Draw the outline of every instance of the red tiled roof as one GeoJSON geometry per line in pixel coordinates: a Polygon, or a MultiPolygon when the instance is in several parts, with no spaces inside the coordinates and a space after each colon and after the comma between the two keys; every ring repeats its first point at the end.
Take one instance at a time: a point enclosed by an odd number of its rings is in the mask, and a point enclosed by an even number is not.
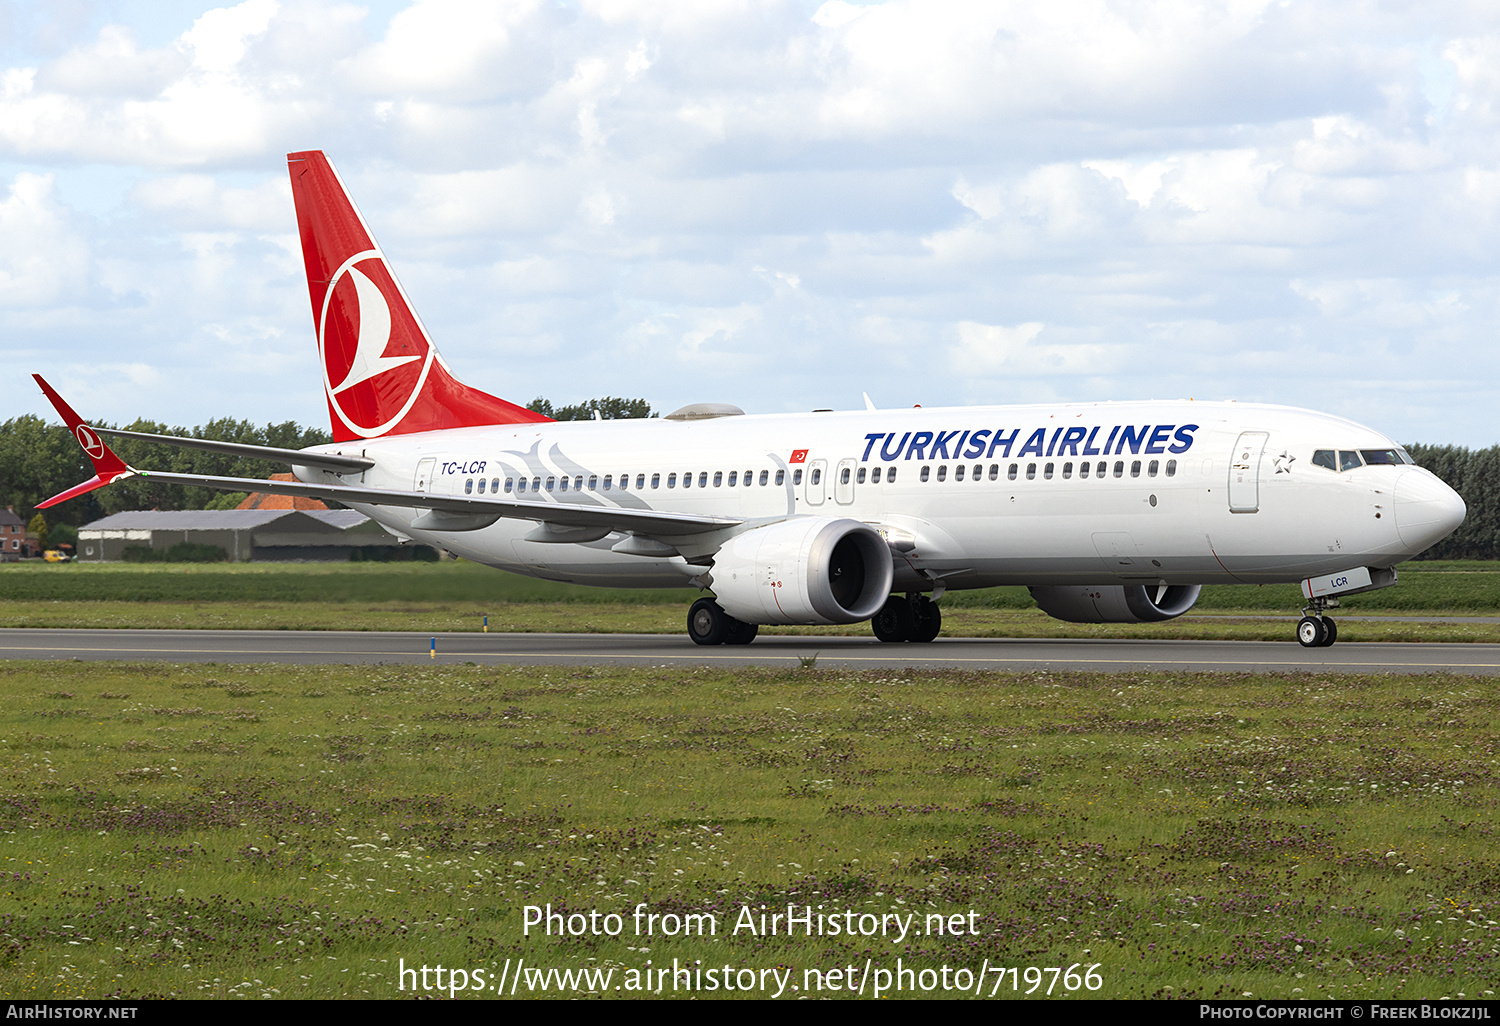
{"type": "MultiPolygon", "coordinates": [[[[242,510],[328,510],[327,505],[318,500],[309,498],[279,495],[261,492],[251,494],[235,508],[242,510]]],[[[271,475],[270,480],[291,482],[297,480],[291,473],[271,475]]]]}

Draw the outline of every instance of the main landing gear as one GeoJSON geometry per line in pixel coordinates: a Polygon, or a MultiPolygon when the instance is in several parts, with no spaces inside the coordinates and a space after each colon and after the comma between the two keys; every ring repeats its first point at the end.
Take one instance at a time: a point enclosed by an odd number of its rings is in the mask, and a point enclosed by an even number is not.
{"type": "Polygon", "coordinates": [[[695,602],[690,609],[687,622],[689,635],[693,642],[700,645],[716,645],[720,644],[747,645],[757,636],[758,625],[745,623],[730,616],[712,599],[704,598],[695,602]]]}
{"type": "Polygon", "coordinates": [[[1312,600],[1312,605],[1303,610],[1304,615],[1297,625],[1297,640],[1301,646],[1311,648],[1332,646],[1337,638],[1337,628],[1334,620],[1324,614],[1329,607],[1336,607],[1337,603],[1321,597],[1312,600]]]}
{"type": "Polygon", "coordinates": [[[881,642],[930,642],[937,637],[941,629],[941,614],[939,606],[925,595],[918,593],[911,593],[905,596],[892,595],[871,620],[873,632],[881,642]]]}

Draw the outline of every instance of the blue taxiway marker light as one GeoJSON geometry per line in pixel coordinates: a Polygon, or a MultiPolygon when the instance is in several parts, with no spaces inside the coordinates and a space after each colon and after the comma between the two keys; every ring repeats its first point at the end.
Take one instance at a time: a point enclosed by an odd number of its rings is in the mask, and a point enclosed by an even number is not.
{"type": "Polygon", "coordinates": [[[431,640],[430,657],[435,660],[436,652],[436,640],[434,636],[431,640]]]}
{"type": "Polygon", "coordinates": [[[483,632],[488,633],[488,617],[486,613],[483,618],[483,632]]]}

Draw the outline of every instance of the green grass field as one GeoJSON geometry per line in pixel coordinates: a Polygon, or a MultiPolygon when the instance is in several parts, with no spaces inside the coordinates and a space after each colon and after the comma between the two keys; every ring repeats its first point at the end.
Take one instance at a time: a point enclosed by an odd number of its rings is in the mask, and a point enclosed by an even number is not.
{"type": "Polygon", "coordinates": [[[902,672],[287,667],[0,663],[0,888],[0,988],[9,998],[433,996],[408,969],[443,965],[458,997],[492,997],[502,975],[519,997],[571,991],[551,970],[605,972],[570,985],[626,998],[672,983],[644,973],[676,964],[723,972],[758,995],[806,996],[808,987],[897,986],[884,996],[963,996],[940,982],[1012,998],[1031,988],[1096,997],[1492,997],[1500,974],[1495,692],[1488,680],[1430,677],[902,672]],[[743,927],[790,905],[908,935],[772,936],[743,927]],[[523,932],[526,906],[550,907],[583,931],[570,937],[523,932]]]}
{"type": "MultiPolygon", "coordinates": [[[[692,589],[652,590],[596,589],[523,578],[466,562],[426,563],[143,565],[126,564],[0,565],[0,627],[72,627],[465,631],[480,629],[486,615],[495,631],[682,633],[687,609],[699,593],[692,589]]],[[[1191,614],[1162,625],[1074,625],[1052,620],[1037,610],[1023,587],[948,592],[942,601],[947,636],[1206,638],[1286,641],[1292,627],[1281,617],[1296,616],[1302,603],[1296,586],[1209,586],[1191,614]]],[[[1401,568],[1401,582],[1393,588],[1345,600],[1339,615],[1494,615],[1494,623],[1464,624],[1339,623],[1343,641],[1500,641],[1500,566],[1490,563],[1413,563],[1401,568]]],[[[868,624],[829,628],[764,628],[764,633],[866,634],[868,624]]]]}

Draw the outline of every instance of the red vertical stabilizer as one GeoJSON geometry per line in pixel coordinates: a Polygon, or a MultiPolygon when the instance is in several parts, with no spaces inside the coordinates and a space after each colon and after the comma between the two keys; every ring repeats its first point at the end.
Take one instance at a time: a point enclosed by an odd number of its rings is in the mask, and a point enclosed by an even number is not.
{"type": "Polygon", "coordinates": [[[320,150],[288,154],[289,169],[334,438],[340,442],[387,435],[496,424],[546,421],[551,419],[461,383],[451,375],[330,162],[320,150]]]}

